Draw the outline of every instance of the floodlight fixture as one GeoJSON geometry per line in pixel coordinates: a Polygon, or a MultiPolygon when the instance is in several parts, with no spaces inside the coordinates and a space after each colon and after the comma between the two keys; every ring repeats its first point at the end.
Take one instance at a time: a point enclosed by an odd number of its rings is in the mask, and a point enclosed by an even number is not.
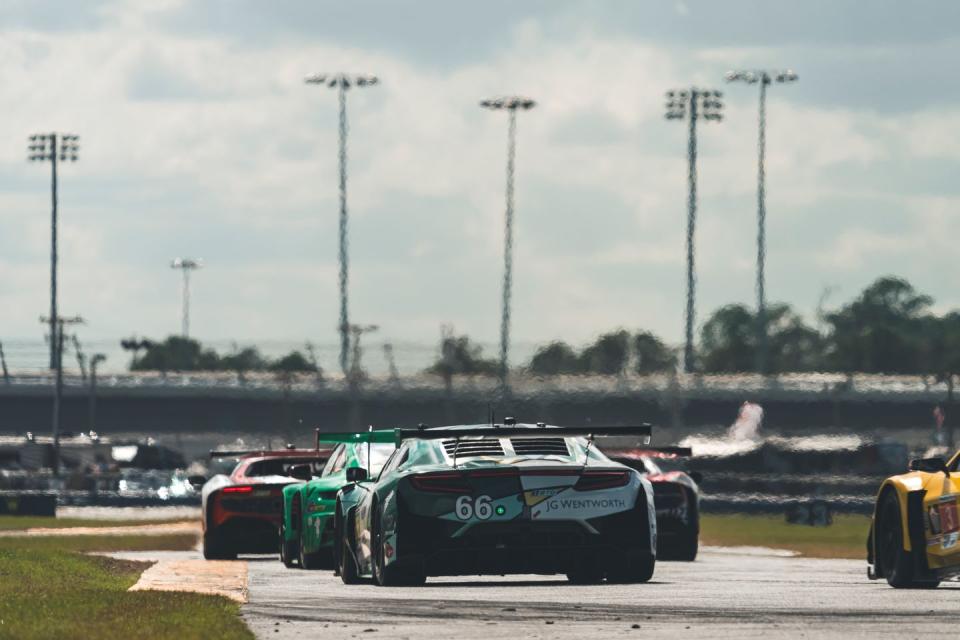
{"type": "Polygon", "coordinates": [[[182,328],[181,335],[185,338],[189,338],[190,318],[190,272],[202,268],[204,263],[202,259],[175,257],[170,264],[170,268],[181,270],[183,279],[182,286],[182,328]]]}
{"type": "Polygon", "coordinates": [[[499,371],[500,389],[503,394],[509,393],[508,375],[509,367],[509,346],[511,314],[513,234],[516,128],[516,112],[532,110],[538,104],[529,97],[514,95],[495,97],[481,100],[479,104],[483,108],[495,111],[506,111],[508,115],[507,180],[506,189],[506,207],[504,231],[504,274],[502,294],[501,331],[499,371]]]}
{"type": "Polygon", "coordinates": [[[688,89],[668,91],[665,116],[667,120],[680,120],[687,119],[689,123],[688,144],[688,207],[686,240],[687,256],[687,288],[685,318],[685,342],[683,366],[687,373],[695,372],[695,345],[694,338],[696,283],[695,270],[695,249],[694,245],[697,210],[697,121],[702,118],[708,121],[722,121],[722,92],[716,90],[692,87],[688,89]]]}
{"type": "Polygon", "coordinates": [[[339,171],[339,280],[340,314],[338,328],[340,335],[340,365],[344,376],[349,376],[350,328],[348,309],[348,248],[347,237],[348,233],[347,186],[347,138],[348,132],[346,102],[347,91],[353,87],[361,88],[375,86],[380,82],[376,75],[338,73],[319,73],[308,75],[305,79],[306,83],[337,89],[339,110],[338,145],[339,171]]]}
{"type": "Polygon", "coordinates": [[[757,297],[757,329],[756,371],[761,374],[767,374],[768,331],[766,313],[765,276],[765,256],[766,252],[765,229],[766,210],[765,205],[765,139],[766,117],[766,89],[772,84],[784,84],[796,82],[799,78],[798,74],[790,68],[780,70],[731,70],[725,76],[726,82],[743,82],[747,84],[759,84],[758,149],[758,177],[757,200],[758,204],[757,265],[756,293],[757,297]]]}
{"type": "Polygon", "coordinates": [[[27,157],[32,162],[48,160],[51,164],[51,268],[50,293],[50,353],[49,369],[55,369],[58,361],[57,349],[60,342],[57,338],[57,300],[58,296],[57,285],[58,247],[57,233],[58,229],[58,195],[57,166],[58,162],[74,162],[78,160],[79,144],[79,136],[75,134],[51,133],[35,134],[28,136],[27,157]]]}

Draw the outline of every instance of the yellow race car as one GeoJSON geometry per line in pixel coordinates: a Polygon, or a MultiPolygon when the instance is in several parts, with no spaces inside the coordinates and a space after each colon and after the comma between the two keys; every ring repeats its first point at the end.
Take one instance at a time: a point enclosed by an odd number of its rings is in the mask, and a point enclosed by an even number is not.
{"type": "Polygon", "coordinates": [[[883,482],[877,495],[867,546],[868,558],[868,578],[873,579],[885,578],[890,585],[897,588],[936,588],[943,579],[960,574],[960,519],[958,515],[958,501],[960,497],[960,473],[957,469],[960,462],[960,453],[956,453],[948,462],[941,458],[927,458],[910,461],[910,473],[890,477],[883,482]]]}

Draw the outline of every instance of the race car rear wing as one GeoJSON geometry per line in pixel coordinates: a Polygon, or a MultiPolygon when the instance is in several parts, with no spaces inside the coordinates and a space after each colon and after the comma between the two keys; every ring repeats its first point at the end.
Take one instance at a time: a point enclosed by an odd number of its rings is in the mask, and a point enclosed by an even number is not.
{"type": "Polygon", "coordinates": [[[268,452],[270,450],[211,450],[209,453],[210,458],[238,458],[253,455],[260,455],[268,452]]]}
{"type": "Polygon", "coordinates": [[[318,450],[321,443],[378,443],[391,444],[397,441],[395,430],[372,430],[365,432],[322,432],[319,428],[315,430],[315,445],[318,450]]]}
{"type": "Polygon", "coordinates": [[[396,443],[409,439],[457,439],[475,437],[506,438],[526,437],[541,438],[545,436],[574,437],[602,437],[635,436],[644,437],[647,443],[652,432],[652,427],[649,423],[633,426],[595,426],[573,427],[554,427],[538,426],[537,428],[509,426],[505,427],[489,426],[461,429],[429,429],[425,427],[414,429],[394,429],[396,443]]]}
{"type": "Polygon", "coordinates": [[[211,459],[220,458],[240,458],[256,456],[270,457],[297,456],[307,456],[317,453],[319,449],[298,449],[290,447],[285,449],[264,449],[242,450],[209,450],[209,456],[211,459]]]}

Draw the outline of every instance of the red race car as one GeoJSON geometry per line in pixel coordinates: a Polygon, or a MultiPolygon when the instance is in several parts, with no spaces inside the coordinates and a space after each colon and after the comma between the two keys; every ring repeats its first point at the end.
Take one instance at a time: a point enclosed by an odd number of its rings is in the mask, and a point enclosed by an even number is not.
{"type": "Polygon", "coordinates": [[[692,561],[697,558],[699,540],[699,483],[702,478],[698,472],[687,472],[679,469],[667,470],[661,467],[675,467],[679,458],[692,455],[689,447],[640,447],[625,449],[604,449],[604,453],[612,460],[633,468],[644,474],[653,487],[657,526],[657,560],[669,560],[692,561]]]}
{"type": "Polygon", "coordinates": [[[237,459],[237,464],[229,475],[217,474],[204,483],[201,493],[202,501],[203,550],[205,559],[235,559],[238,553],[278,553],[277,532],[280,526],[282,510],[282,488],[289,484],[302,481],[290,476],[290,466],[310,464],[317,476],[330,455],[330,450],[289,448],[284,450],[252,451],[211,451],[211,458],[237,459]]]}

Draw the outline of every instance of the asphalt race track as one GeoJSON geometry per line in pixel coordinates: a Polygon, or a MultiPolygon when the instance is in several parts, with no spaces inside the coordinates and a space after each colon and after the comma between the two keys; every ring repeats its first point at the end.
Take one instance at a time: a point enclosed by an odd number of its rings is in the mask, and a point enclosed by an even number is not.
{"type": "Polygon", "coordinates": [[[658,563],[653,582],[641,585],[570,586],[565,580],[537,576],[430,579],[425,587],[381,588],[371,585],[347,586],[327,571],[286,570],[275,558],[249,558],[249,603],[243,606],[243,618],[259,638],[421,638],[440,639],[642,637],[694,638],[825,637],[864,638],[886,637],[913,638],[941,636],[954,630],[960,608],[960,583],[946,583],[934,591],[895,591],[883,582],[868,582],[862,561],[805,559],[708,551],[695,563],[658,563]]]}

